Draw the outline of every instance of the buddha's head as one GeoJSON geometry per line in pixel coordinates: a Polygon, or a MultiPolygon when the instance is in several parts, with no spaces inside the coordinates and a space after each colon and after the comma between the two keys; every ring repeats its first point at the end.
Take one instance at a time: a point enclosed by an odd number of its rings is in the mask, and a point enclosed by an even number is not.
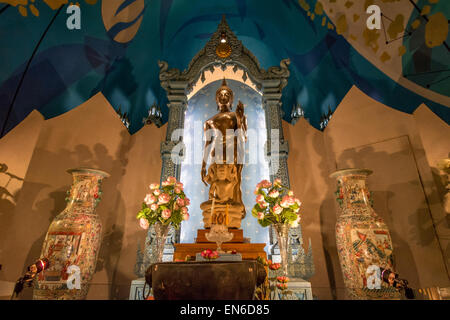
{"type": "Polygon", "coordinates": [[[216,92],[216,101],[218,108],[221,112],[227,112],[233,109],[232,108],[231,106],[233,101],[233,91],[227,85],[225,78],[224,78],[222,82],[222,84],[216,92]]]}

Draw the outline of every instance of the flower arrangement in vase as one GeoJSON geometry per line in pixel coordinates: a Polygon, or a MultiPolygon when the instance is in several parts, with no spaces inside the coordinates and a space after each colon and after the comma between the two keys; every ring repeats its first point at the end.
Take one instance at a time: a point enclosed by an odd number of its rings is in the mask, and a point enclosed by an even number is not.
{"type": "Polygon", "coordinates": [[[283,272],[286,277],[287,273],[287,248],[289,239],[288,235],[290,227],[298,227],[301,217],[299,212],[301,204],[300,200],[294,197],[293,191],[282,185],[280,179],[275,179],[273,184],[267,180],[263,180],[258,183],[254,192],[256,196],[256,203],[252,210],[252,215],[258,219],[258,223],[263,227],[273,225],[277,235],[278,244],[282,261],[283,272]]]}
{"type": "Polygon", "coordinates": [[[143,229],[147,229],[153,224],[156,235],[157,261],[162,261],[162,256],[167,235],[170,225],[177,229],[181,226],[181,222],[189,219],[189,215],[187,206],[190,204],[190,200],[186,196],[183,189],[183,184],[170,176],[167,180],[162,182],[161,186],[154,183],[150,185],[150,193],[147,193],[142,204],[142,209],[138,212],[137,217],[140,221],[140,225],[143,229]]]}

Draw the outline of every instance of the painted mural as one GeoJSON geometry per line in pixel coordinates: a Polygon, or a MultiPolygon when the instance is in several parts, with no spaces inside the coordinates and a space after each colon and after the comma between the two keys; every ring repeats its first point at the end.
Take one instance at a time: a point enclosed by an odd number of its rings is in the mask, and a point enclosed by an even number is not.
{"type": "MultiPolygon", "coordinates": [[[[167,99],[159,82],[157,61],[162,60],[179,69],[184,70],[192,58],[205,44],[225,13],[229,25],[246,47],[254,53],[264,69],[279,64],[280,60],[290,57],[291,78],[283,93],[284,119],[289,122],[292,106],[300,102],[305,112],[305,116],[314,127],[319,128],[321,116],[330,108],[333,112],[353,84],[371,97],[393,108],[410,114],[423,102],[445,122],[450,123],[449,107],[411,91],[388,76],[352,46],[350,31],[353,2],[348,0],[345,6],[337,8],[346,15],[335,16],[334,1],[298,0],[236,0],[232,1],[138,0],[87,0],[74,3],[64,0],[0,0],[0,123],[3,136],[24,119],[35,108],[47,118],[58,116],[78,106],[100,90],[116,110],[120,109],[129,115],[131,134],[139,130],[150,106],[155,102],[161,106],[164,122],[168,119],[167,99]],[[71,15],[67,9],[73,3],[81,9],[80,29],[68,29],[67,22],[71,15]]],[[[409,75],[408,79],[426,90],[448,97],[450,93],[450,79],[446,73],[450,64],[448,33],[442,26],[443,16],[448,20],[450,13],[450,2],[421,0],[415,4],[424,11],[422,15],[414,8],[406,10],[401,24],[404,30],[417,30],[409,37],[402,38],[402,72],[409,75]],[[425,15],[429,21],[415,22],[425,15]]],[[[393,24],[391,28],[392,36],[401,34],[401,28],[393,24]]],[[[408,1],[400,0],[391,5],[408,5],[408,1]]],[[[377,31],[377,41],[381,41],[381,31],[377,31]]],[[[369,44],[375,41],[368,33],[369,44]]],[[[373,0],[365,3],[385,3],[373,0]]]]}

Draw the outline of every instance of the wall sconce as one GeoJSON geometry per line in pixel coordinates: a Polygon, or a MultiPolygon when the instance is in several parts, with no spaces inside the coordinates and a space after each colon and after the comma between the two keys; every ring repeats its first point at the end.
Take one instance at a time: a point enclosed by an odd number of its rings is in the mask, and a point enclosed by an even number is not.
{"type": "Polygon", "coordinates": [[[295,125],[295,124],[300,118],[304,116],[304,111],[301,106],[300,104],[296,104],[298,105],[294,105],[292,109],[291,115],[292,121],[291,119],[291,124],[295,125]]]}
{"type": "Polygon", "coordinates": [[[129,120],[127,112],[126,112],[122,114],[121,107],[118,108],[117,112],[121,121],[126,127],[128,130],[130,125],[130,120],[129,120]]]}
{"type": "Polygon", "coordinates": [[[149,108],[148,115],[146,118],[143,118],[143,123],[147,125],[154,123],[158,128],[162,126],[162,113],[160,107],[155,103],[149,108]]]}

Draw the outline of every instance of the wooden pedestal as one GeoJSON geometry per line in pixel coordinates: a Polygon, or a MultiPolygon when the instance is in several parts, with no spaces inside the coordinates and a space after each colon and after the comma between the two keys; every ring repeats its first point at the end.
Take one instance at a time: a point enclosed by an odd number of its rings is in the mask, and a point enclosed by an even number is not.
{"type": "MultiPolygon", "coordinates": [[[[256,259],[260,256],[266,259],[266,252],[264,251],[265,243],[225,243],[221,246],[224,251],[230,251],[235,250],[242,255],[242,260],[252,260],[256,259]]],[[[174,260],[184,260],[187,255],[190,255],[191,257],[195,257],[196,253],[202,252],[202,251],[207,249],[216,250],[217,247],[215,243],[177,243],[179,244],[174,244],[175,248],[174,256],[174,260]]]]}
{"type": "MultiPolygon", "coordinates": [[[[221,247],[225,251],[232,251],[234,250],[242,255],[242,260],[253,260],[262,257],[266,259],[266,252],[264,251],[265,243],[244,243],[243,233],[243,229],[230,229],[228,231],[233,233],[233,239],[229,242],[223,243],[221,247]]],[[[207,249],[216,250],[216,243],[208,241],[205,235],[210,230],[199,229],[197,233],[196,243],[180,243],[174,244],[175,248],[174,257],[173,256],[174,261],[179,260],[185,260],[186,256],[188,255],[195,258],[196,254],[201,252],[207,249]]]]}

